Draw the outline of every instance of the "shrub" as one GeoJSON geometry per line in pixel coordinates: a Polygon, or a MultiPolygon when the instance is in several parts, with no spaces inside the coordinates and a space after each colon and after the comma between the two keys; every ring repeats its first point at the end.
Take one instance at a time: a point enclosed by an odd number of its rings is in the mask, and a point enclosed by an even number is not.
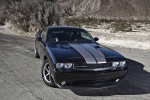
{"type": "Polygon", "coordinates": [[[109,23],[113,22],[113,20],[101,19],[93,18],[87,17],[89,18],[75,18],[71,17],[73,18],[66,18],[66,25],[75,26],[80,26],[84,25],[92,28],[98,28],[98,25],[101,25],[101,23],[109,23]]]}
{"type": "Polygon", "coordinates": [[[92,18],[66,18],[66,25],[73,26],[81,27],[82,25],[91,26],[93,27],[98,25],[99,21],[98,19],[92,18]]]}
{"type": "Polygon", "coordinates": [[[0,25],[4,25],[6,18],[4,16],[0,16],[0,25]]]}
{"type": "Polygon", "coordinates": [[[130,23],[125,20],[116,20],[115,22],[111,24],[112,27],[114,32],[119,31],[132,31],[132,27],[130,23]]]}
{"type": "Polygon", "coordinates": [[[34,28],[36,31],[36,29],[51,25],[53,25],[53,23],[59,24],[59,6],[56,1],[57,0],[15,0],[11,1],[8,7],[7,14],[7,15],[12,22],[16,23],[16,25],[15,26],[24,30],[25,31],[35,31],[33,30],[34,28]],[[33,28],[32,30],[32,26],[33,28]]]}

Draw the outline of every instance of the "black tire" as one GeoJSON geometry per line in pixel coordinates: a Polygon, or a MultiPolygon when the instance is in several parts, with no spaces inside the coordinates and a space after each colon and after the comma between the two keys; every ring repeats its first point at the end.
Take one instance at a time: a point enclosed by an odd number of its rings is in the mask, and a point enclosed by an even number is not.
{"type": "Polygon", "coordinates": [[[47,60],[46,59],[43,63],[42,68],[42,72],[41,70],[42,74],[42,78],[45,84],[51,87],[56,87],[56,86],[51,75],[51,66],[53,66],[52,62],[50,62],[47,60]],[[48,72],[49,70],[49,74],[48,72]],[[46,68],[46,69],[45,70],[45,68],[46,68]],[[47,76],[46,77],[46,75],[47,75],[47,76]]]}
{"type": "Polygon", "coordinates": [[[40,58],[39,54],[36,48],[35,49],[35,56],[36,58],[40,58]]]}

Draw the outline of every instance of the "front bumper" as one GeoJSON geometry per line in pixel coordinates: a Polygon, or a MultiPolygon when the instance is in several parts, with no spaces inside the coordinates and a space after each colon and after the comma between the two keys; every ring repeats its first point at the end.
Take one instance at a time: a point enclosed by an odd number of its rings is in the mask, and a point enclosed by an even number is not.
{"type": "Polygon", "coordinates": [[[127,69],[119,71],[103,72],[90,73],[88,72],[77,72],[65,73],[55,72],[55,70],[52,74],[53,79],[56,85],[61,88],[76,87],[87,87],[98,88],[107,87],[115,85],[118,81],[119,80],[123,78],[124,78],[127,73],[127,69]]]}

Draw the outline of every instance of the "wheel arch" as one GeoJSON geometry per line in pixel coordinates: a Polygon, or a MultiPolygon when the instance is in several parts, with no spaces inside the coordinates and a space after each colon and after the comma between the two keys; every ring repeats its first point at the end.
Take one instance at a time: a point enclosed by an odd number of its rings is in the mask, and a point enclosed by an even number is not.
{"type": "Polygon", "coordinates": [[[46,55],[44,55],[43,60],[43,62],[48,59],[46,55]]]}

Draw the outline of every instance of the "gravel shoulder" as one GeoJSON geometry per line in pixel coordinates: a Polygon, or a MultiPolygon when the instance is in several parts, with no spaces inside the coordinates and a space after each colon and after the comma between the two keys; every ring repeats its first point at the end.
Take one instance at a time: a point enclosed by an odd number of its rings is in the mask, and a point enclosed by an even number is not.
{"type": "MultiPolygon", "coordinates": [[[[150,55],[150,51],[148,50],[135,49],[131,48],[126,48],[122,46],[108,46],[111,48],[121,53],[126,57],[128,58],[129,72],[125,78],[116,87],[101,89],[94,90],[92,89],[63,89],[53,88],[46,86],[42,80],[41,75],[41,68],[42,62],[38,59],[34,58],[34,38],[32,37],[26,36],[14,35],[4,34],[0,33],[0,99],[3,100],[121,100],[149,100],[150,96],[150,79],[149,81],[150,73],[150,61],[149,63],[150,55]]],[[[102,42],[101,38],[99,42],[102,42]]]]}
{"type": "Polygon", "coordinates": [[[114,33],[109,30],[101,29],[86,29],[94,36],[99,37],[100,41],[99,39],[99,43],[109,46],[111,46],[115,47],[115,46],[119,47],[132,48],[140,50],[150,50],[150,31],[141,31],[141,30],[130,32],[118,32],[114,33]]]}

